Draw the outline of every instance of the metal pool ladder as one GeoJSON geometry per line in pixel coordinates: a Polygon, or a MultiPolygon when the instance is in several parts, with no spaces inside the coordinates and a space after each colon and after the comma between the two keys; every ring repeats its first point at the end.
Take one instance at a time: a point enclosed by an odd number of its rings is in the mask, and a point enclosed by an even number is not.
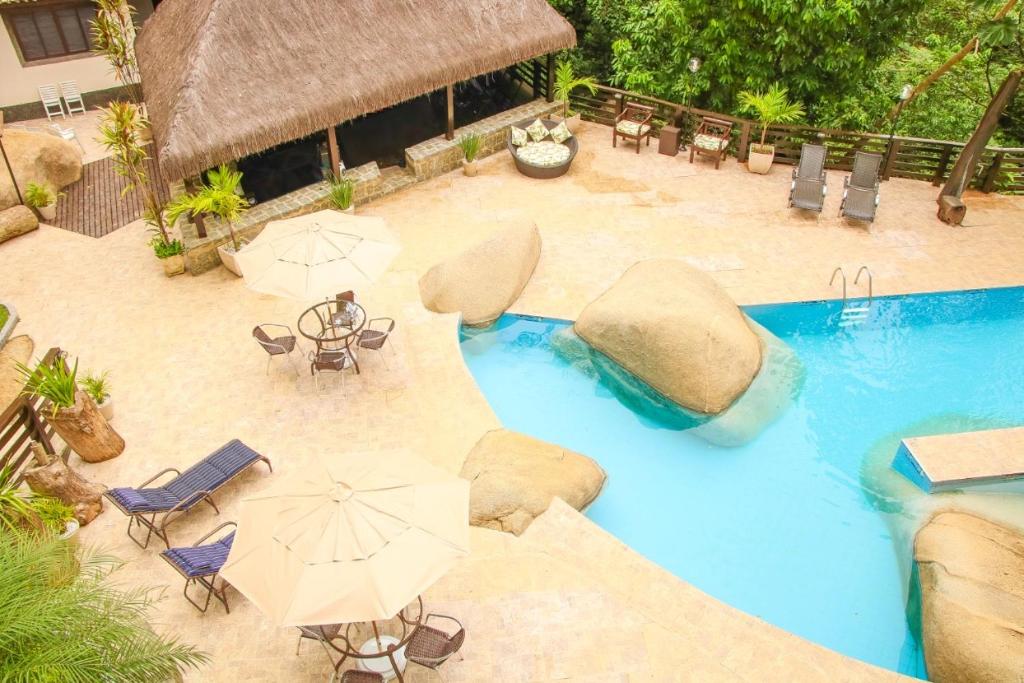
{"type": "Polygon", "coordinates": [[[837,275],[841,277],[843,291],[842,306],[839,323],[839,327],[847,327],[859,324],[868,318],[873,300],[873,279],[871,271],[866,265],[862,265],[855,276],[854,285],[858,284],[862,275],[867,275],[868,295],[867,302],[859,305],[851,305],[848,300],[847,279],[843,267],[838,267],[833,271],[829,286],[834,285],[837,275]]]}

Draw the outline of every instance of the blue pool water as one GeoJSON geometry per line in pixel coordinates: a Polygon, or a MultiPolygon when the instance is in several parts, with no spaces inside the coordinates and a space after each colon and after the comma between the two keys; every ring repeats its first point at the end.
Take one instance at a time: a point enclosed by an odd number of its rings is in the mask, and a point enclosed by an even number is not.
{"type": "Polygon", "coordinates": [[[839,328],[840,303],[826,302],[748,307],[746,313],[794,348],[806,369],[806,381],[789,409],[748,445],[732,448],[716,447],[687,430],[669,429],[623,406],[602,383],[566,363],[551,349],[550,337],[570,323],[505,315],[490,329],[462,331],[462,349],[466,363],[504,425],[591,456],[608,472],[608,485],[587,513],[594,521],[655,562],[717,598],[797,634],[851,656],[911,675],[926,676],[908,604],[911,537],[892,531],[912,513],[893,500],[891,461],[900,437],[1024,423],[1024,287],[875,299],[869,320],[855,327],[839,328]]]}

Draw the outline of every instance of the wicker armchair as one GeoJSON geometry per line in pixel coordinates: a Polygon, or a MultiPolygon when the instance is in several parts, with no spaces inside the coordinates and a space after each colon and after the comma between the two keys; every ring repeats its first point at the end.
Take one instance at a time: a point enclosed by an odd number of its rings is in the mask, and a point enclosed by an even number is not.
{"type": "Polygon", "coordinates": [[[269,374],[270,363],[275,356],[282,356],[287,357],[294,370],[299,373],[291,354],[297,344],[297,339],[288,326],[270,323],[263,323],[253,328],[252,335],[268,355],[266,373],[269,374]],[[284,330],[287,334],[272,337],[268,332],[269,328],[284,330]]]}
{"type": "Polygon", "coordinates": [[[356,670],[348,670],[343,672],[340,678],[338,679],[339,683],[384,683],[385,679],[380,673],[356,670]]]}
{"type": "Polygon", "coordinates": [[[405,652],[407,661],[435,670],[462,647],[465,639],[465,629],[459,621],[452,617],[439,614],[428,614],[422,623],[416,627],[410,639],[405,652]],[[426,625],[431,618],[447,620],[457,626],[457,630],[451,634],[445,631],[426,625]]]}
{"type": "Polygon", "coordinates": [[[322,349],[309,352],[310,372],[314,378],[316,389],[320,391],[320,373],[327,371],[342,373],[342,384],[344,390],[344,371],[355,366],[354,360],[348,348],[340,349],[322,349]]]}
{"type": "Polygon", "coordinates": [[[635,103],[626,103],[622,112],[616,117],[613,129],[613,147],[617,146],[617,140],[620,136],[625,140],[633,140],[637,143],[636,151],[639,155],[641,139],[646,138],[646,143],[649,147],[652,128],[652,121],[654,113],[654,108],[649,106],[635,103]]]}
{"type": "Polygon", "coordinates": [[[690,146],[690,163],[693,163],[696,154],[712,157],[715,161],[715,168],[719,169],[721,160],[726,157],[733,125],[731,122],[708,117],[704,117],[698,129],[690,146]]]}
{"type": "Polygon", "coordinates": [[[330,625],[302,626],[297,627],[300,633],[296,649],[296,655],[299,654],[303,640],[311,640],[320,644],[326,653],[332,664],[332,668],[337,668],[341,662],[336,660],[328,644],[340,635],[342,624],[328,624],[330,625]]]}
{"type": "Polygon", "coordinates": [[[359,332],[357,343],[357,348],[377,351],[386,369],[388,367],[383,350],[385,343],[390,343],[390,335],[393,331],[395,327],[395,322],[392,318],[382,317],[368,320],[365,327],[359,332]],[[374,324],[385,329],[373,329],[374,324]]]}

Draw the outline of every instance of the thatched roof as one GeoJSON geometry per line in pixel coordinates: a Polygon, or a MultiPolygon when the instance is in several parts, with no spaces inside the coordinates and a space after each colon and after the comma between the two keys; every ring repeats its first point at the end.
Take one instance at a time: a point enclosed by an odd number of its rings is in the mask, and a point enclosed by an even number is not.
{"type": "Polygon", "coordinates": [[[183,177],[312,133],[454,83],[522,61],[575,45],[575,31],[545,0],[164,0],[142,27],[136,46],[144,93],[165,177],[183,177]]]}

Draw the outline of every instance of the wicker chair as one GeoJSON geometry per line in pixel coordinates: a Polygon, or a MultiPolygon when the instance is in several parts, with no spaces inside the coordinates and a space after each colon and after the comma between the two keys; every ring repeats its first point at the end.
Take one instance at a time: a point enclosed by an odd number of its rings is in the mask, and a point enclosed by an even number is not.
{"type": "Polygon", "coordinates": [[[323,349],[309,352],[310,370],[311,374],[314,378],[316,389],[320,391],[320,384],[319,379],[320,373],[327,371],[341,373],[344,390],[344,371],[356,366],[348,349],[323,349]]]}
{"type": "Polygon", "coordinates": [[[465,639],[465,629],[459,621],[452,617],[439,614],[428,614],[422,623],[416,627],[406,647],[405,653],[407,661],[435,670],[462,647],[465,639]],[[451,634],[445,631],[426,625],[431,618],[446,620],[453,623],[457,626],[457,630],[451,634]]]}
{"type": "Polygon", "coordinates": [[[719,169],[721,160],[727,156],[733,124],[731,122],[708,117],[704,117],[698,129],[690,146],[690,163],[693,163],[696,154],[712,157],[715,161],[715,168],[719,169]]]}
{"type": "Polygon", "coordinates": [[[789,206],[821,213],[827,192],[827,179],[824,166],[828,152],[824,146],[804,143],[801,149],[801,154],[798,166],[793,171],[789,199],[789,206]]]}
{"type": "Polygon", "coordinates": [[[386,369],[388,368],[383,348],[385,344],[390,342],[390,335],[393,331],[395,327],[395,322],[392,318],[382,317],[368,320],[364,329],[360,331],[357,342],[357,347],[363,349],[377,351],[386,369]],[[375,323],[379,324],[384,323],[385,330],[373,329],[375,323]]]}
{"type": "Polygon", "coordinates": [[[298,375],[300,373],[291,354],[296,347],[297,339],[288,326],[269,323],[264,323],[253,328],[252,335],[268,355],[266,373],[269,374],[270,363],[275,356],[283,356],[287,358],[298,375]],[[272,337],[265,328],[275,328],[287,331],[287,335],[272,337]]]}
{"type": "Polygon", "coordinates": [[[652,121],[654,113],[654,108],[649,106],[635,103],[626,103],[625,107],[621,113],[616,117],[613,129],[613,147],[617,146],[617,140],[620,136],[625,140],[633,140],[637,143],[636,151],[639,155],[641,139],[646,138],[646,143],[649,147],[652,128],[652,121]]]}
{"type": "Polygon", "coordinates": [[[299,653],[303,640],[311,640],[316,642],[322,646],[332,664],[332,668],[337,668],[341,662],[336,660],[327,644],[339,635],[342,628],[342,624],[328,624],[330,625],[302,626],[297,627],[300,633],[296,649],[296,657],[299,653]]]}
{"type": "Polygon", "coordinates": [[[384,683],[385,679],[380,673],[356,670],[346,670],[338,680],[341,683],[384,683]]]}
{"type": "Polygon", "coordinates": [[[856,152],[854,163],[851,175],[844,179],[844,191],[839,213],[844,217],[870,223],[874,220],[879,202],[879,171],[882,161],[882,155],[862,152],[856,152]]]}

